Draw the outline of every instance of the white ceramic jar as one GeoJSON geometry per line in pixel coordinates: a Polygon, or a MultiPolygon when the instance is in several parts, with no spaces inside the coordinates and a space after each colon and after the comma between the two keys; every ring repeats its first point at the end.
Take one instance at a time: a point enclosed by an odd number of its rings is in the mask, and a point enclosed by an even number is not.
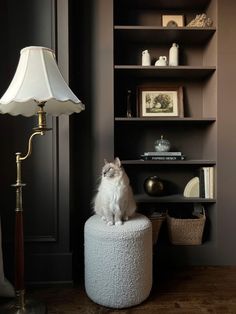
{"type": "Polygon", "coordinates": [[[144,50],[143,52],[142,50],[142,66],[150,66],[151,64],[151,58],[148,50],[144,50]]]}

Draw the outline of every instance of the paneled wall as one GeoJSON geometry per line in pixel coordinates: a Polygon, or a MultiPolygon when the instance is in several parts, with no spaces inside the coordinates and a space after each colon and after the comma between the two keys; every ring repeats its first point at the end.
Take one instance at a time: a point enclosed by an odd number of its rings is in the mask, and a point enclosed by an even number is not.
{"type": "MultiPolygon", "coordinates": [[[[69,203],[70,199],[69,176],[69,117],[61,117],[57,119],[48,117],[48,125],[53,127],[52,131],[48,132],[45,136],[34,139],[32,156],[22,163],[22,179],[27,184],[23,191],[23,203],[25,222],[25,243],[26,281],[31,283],[50,282],[72,282],[72,256],[70,248],[70,210],[69,203]]],[[[20,50],[26,46],[44,46],[54,49],[57,53],[59,67],[64,77],[68,79],[68,1],[33,0],[17,1],[1,1],[1,28],[4,32],[6,40],[1,50],[1,60],[0,87],[1,95],[6,90],[14,74],[19,58],[20,50]]],[[[3,232],[5,270],[8,278],[12,280],[13,274],[14,219],[15,199],[15,191],[10,185],[15,182],[15,152],[20,151],[24,154],[27,149],[27,142],[35,123],[35,118],[15,117],[7,115],[0,115],[0,133],[1,147],[0,166],[1,180],[0,184],[1,190],[0,206],[3,232]]]]}

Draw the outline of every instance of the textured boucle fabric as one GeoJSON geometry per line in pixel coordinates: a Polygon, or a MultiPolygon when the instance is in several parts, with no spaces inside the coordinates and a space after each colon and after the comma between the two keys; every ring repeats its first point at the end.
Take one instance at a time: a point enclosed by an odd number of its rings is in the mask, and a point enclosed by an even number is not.
{"type": "Polygon", "coordinates": [[[135,216],[120,226],[109,226],[97,215],[90,217],[85,224],[84,232],[85,240],[85,286],[87,294],[94,302],[112,308],[123,308],[133,306],[138,304],[145,300],[149,295],[152,285],[152,231],[151,223],[148,218],[140,214],[136,214],[135,216]]]}

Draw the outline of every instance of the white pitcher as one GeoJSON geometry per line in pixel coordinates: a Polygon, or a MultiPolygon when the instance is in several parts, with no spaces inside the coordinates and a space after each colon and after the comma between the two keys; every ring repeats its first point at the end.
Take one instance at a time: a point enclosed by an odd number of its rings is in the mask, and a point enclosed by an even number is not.
{"type": "Polygon", "coordinates": [[[155,66],[166,66],[167,64],[167,57],[165,56],[160,56],[158,60],[155,62],[155,66]]]}
{"type": "Polygon", "coordinates": [[[142,66],[150,66],[151,64],[151,58],[148,50],[144,50],[143,52],[142,50],[142,66]]]}
{"type": "Polygon", "coordinates": [[[175,43],[174,42],[169,50],[169,66],[178,66],[179,64],[179,45],[175,43]]]}

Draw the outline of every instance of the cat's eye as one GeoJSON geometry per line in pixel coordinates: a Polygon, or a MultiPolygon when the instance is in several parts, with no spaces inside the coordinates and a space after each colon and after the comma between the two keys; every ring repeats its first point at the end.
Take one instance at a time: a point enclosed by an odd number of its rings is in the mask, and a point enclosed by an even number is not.
{"type": "Polygon", "coordinates": [[[107,168],[105,171],[104,169],[103,175],[105,176],[107,172],[108,172],[113,168],[111,167],[107,168]]]}

